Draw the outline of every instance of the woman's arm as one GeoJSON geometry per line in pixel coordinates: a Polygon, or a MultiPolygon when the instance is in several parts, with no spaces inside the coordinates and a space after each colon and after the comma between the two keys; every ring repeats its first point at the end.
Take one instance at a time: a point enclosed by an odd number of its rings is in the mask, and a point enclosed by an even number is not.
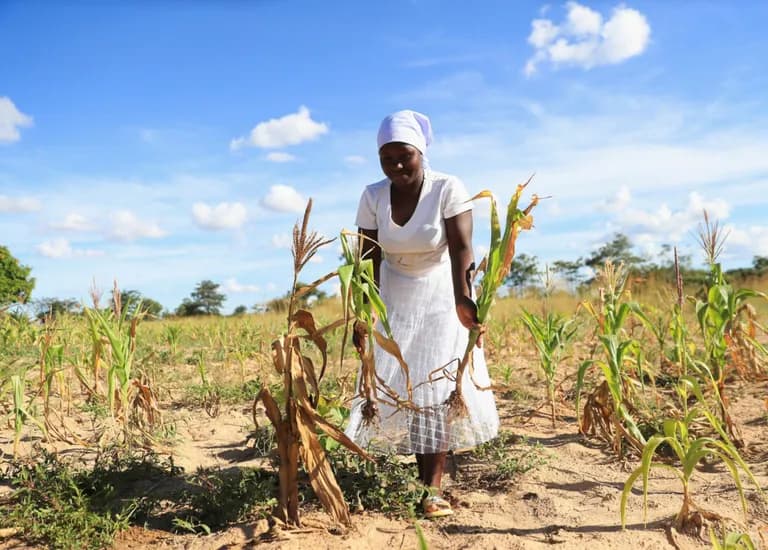
{"type": "Polygon", "coordinates": [[[381,250],[378,244],[378,230],[358,228],[359,233],[363,234],[366,238],[362,238],[362,258],[371,258],[373,262],[374,274],[374,278],[377,288],[380,288],[380,281],[379,277],[380,273],[381,256],[381,250]]]}
{"type": "Polygon", "coordinates": [[[446,234],[452,270],[453,285],[455,302],[458,316],[462,324],[468,329],[478,326],[476,305],[472,299],[471,284],[473,273],[475,268],[472,247],[472,211],[466,211],[453,217],[445,219],[446,234]]]}

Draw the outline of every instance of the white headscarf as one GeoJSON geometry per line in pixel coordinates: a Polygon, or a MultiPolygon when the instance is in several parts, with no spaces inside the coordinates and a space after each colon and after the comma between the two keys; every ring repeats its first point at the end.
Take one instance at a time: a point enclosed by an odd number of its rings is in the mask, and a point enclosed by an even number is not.
{"type": "Polygon", "coordinates": [[[384,145],[391,142],[402,142],[416,147],[426,159],[426,150],[433,140],[432,130],[430,120],[426,115],[410,110],[400,110],[386,117],[382,122],[378,132],[377,141],[379,150],[384,145]]]}

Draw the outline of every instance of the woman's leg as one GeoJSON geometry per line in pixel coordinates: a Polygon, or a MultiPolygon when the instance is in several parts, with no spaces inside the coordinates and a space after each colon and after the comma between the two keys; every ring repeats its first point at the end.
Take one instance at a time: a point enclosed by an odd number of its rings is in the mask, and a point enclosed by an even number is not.
{"type": "Polygon", "coordinates": [[[419,472],[419,477],[424,484],[428,487],[436,488],[439,491],[441,487],[442,476],[445,468],[447,452],[440,452],[442,453],[416,454],[416,458],[419,472]]]}
{"type": "Polygon", "coordinates": [[[419,480],[423,482],[424,480],[424,464],[423,466],[424,460],[424,455],[422,454],[416,453],[415,455],[417,464],[418,472],[418,476],[419,480]]]}

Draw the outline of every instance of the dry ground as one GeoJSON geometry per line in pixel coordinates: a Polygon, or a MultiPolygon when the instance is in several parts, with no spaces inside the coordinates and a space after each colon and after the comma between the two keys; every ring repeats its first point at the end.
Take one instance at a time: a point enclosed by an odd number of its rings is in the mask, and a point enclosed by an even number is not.
{"type": "MultiPolygon", "coordinates": [[[[668,472],[654,471],[650,485],[647,524],[643,519],[641,490],[638,485],[630,496],[626,531],[620,528],[619,503],[623,484],[636,461],[618,462],[599,441],[588,441],[578,435],[572,409],[553,429],[548,417],[530,412],[537,396],[521,399],[522,388],[541,387],[533,372],[515,382],[512,391],[497,395],[503,428],[542,446],[545,463],[520,476],[500,491],[466,481],[467,460],[459,453],[450,466],[457,478],[446,481],[446,492],[455,504],[455,516],[435,521],[418,520],[431,549],[533,549],[555,547],[580,549],[661,548],[711,548],[709,541],[666,532],[668,521],[681,506],[680,483],[668,472]]],[[[376,513],[354,513],[352,528],[342,532],[330,524],[328,518],[318,509],[304,513],[304,529],[269,533],[266,521],[236,526],[207,536],[175,535],[168,532],[133,528],[119,536],[116,549],[156,548],[163,549],[281,548],[290,549],[410,549],[418,547],[413,521],[392,519],[376,513]]],[[[171,411],[180,442],[170,450],[177,464],[192,472],[199,466],[230,467],[260,465],[246,445],[245,437],[253,429],[249,406],[223,408],[215,420],[200,411],[180,408],[171,411]]],[[[768,488],[768,413],[765,401],[768,391],[768,382],[740,385],[734,392],[733,411],[741,424],[748,446],[745,455],[763,488],[768,488]]],[[[693,495],[698,505],[732,519],[735,531],[743,520],[735,486],[721,466],[694,474],[693,495]]],[[[758,545],[768,541],[768,505],[749,487],[750,514],[747,528],[758,545]]],[[[0,549],[25,548],[23,542],[0,535],[0,549]]],[[[12,433],[0,431],[0,448],[7,454],[12,433]]]]}

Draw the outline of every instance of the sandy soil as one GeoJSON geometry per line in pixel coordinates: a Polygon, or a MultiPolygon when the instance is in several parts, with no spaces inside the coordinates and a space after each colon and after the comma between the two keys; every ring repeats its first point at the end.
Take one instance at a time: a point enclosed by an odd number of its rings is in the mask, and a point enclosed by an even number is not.
{"type": "MultiPolygon", "coordinates": [[[[679,481],[669,472],[655,470],[650,481],[647,522],[643,521],[642,494],[638,483],[629,499],[626,531],[621,529],[619,514],[620,490],[637,461],[618,462],[600,442],[586,440],[577,434],[573,416],[563,418],[554,429],[548,417],[536,414],[531,417],[531,403],[498,396],[503,429],[527,438],[528,442],[542,445],[545,463],[522,475],[500,491],[461,480],[468,466],[461,453],[452,459],[450,467],[457,479],[446,480],[446,492],[455,505],[455,516],[434,521],[418,520],[431,549],[535,549],[556,546],[569,549],[664,548],[711,548],[707,534],[703,540],[668,532],[667,525],[682,503],[679,481]]],[[[135,527],[119,536],[116,549],[156,548],[193,550],[234,548],[337,549],[417,549],[417,535],[412,521],[392,519],[373,513],[356,513],[350,530],[333,526],[320,510],[303,514],[304,528],[291,531],[269,531],[266,521],[236,526],[207,536],[181,535],[135,527]]],[[[244,441],[252,426],[250,407],[224,408],[215,420],[198,410],[177,409],[172,412],[176,422],[179,443],[170,449],[177,464],[192,472],[198,466],[224,467],[259,465],[244,441]]],[[[741,424],[747,448],[744,454],[763,488],[768,488],[768,414],[764,400],[768,394],[768,382],[744,385],[734,391],[732,409],[741,424]]],[[[721,466],[694,473],[692,497],[702,507],[732,519],[734,531],[744,524],[736,488],[721,466]]],[[[768,542],[768,507],[750,486],[746,491],[751,510],[746,528],[758,545],[768,542]]],[[[25,548],[23,543],[0,532],[0,549],[25,548]]],[[[7,432],[0,432],[0,448],[7,454],[10,441],[7,432]]]]}

